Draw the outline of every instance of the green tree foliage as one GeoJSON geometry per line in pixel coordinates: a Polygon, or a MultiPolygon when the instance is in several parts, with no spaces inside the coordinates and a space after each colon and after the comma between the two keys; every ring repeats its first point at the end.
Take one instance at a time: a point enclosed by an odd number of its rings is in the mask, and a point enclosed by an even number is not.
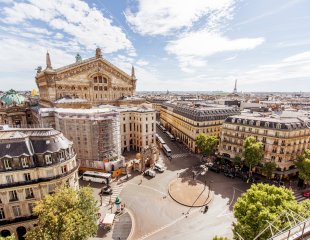
{"type": "Polygon", "coordinates": [[[271,179],[273,173],[276,168],[276,164],[273,162],[269,162],[265,163],[262,170],[266,175],[268,179],[271,179]]]}
{"type": "Polygon", "coordinates": [[[0,240],[16,240],[16,239],[14,235],[13,235],[6,237],[1,237],[0,235],[0,240]]]}
{"type": "Polygon", "coordinates": [[[86,186],[78,191],[71,188],[63,188],[59,189],[52,195],[46,195],[43,200],[38,201],[34,209],[34,213],[38,216],[38,226],[26,234],[26,240],[57,240],[61,239],[72,240],[82,240],[87,239],[97,233],[97,214],[99,209],[96,206],[96,202],[92,195],[92,190],[86,186]]]}
{"type": "Polygon", "coordinates": [[[218,140],[218,138],[214,136],[202,133],[197,136],[196,141],[197,148],[201,151],[201,153],[208,156],[214,151],[216,146],[217,146],[218,140]]]}
{"type": "Polygon", "coordinates": [[[215,236],[212,240],[230,240],[228,238],[224,237],[215,236]]]}
{"type": "Polygon", "coordinates": [[[305,181],[306,183],[310,183],[310,149],[307,149],[304,154],[305,155],[300,156],[298,161],[295,163],[297,168],[298,168],[299,172],[299,177],[305,181]]]}
{"type": "Polygon", "coordinates": [[[259,164],[263,158],[264,152],[263,145],[262,143],[257,141],[253,136],[250,136],[246,138],[243,145],[244,146],[243,155],[245,163],[249,168],[249,175],[251,175],[252,170],[252,166],[253,167],[259,164]]]}
{"type": "MultiPolygon", "coordinates": [[[[238,234],[245,239],[253,239],[263,230],[269,225],[267,221],[272,222],[275,220],[274,225],[279,229],[281,229],[289,224],[285,216],[277,220],[278,216],[285,210],[290,209],[305,216],[310,214],[309,208],[306,209],[307,205],[303,206],[298,204],[294,197],[293,192],[288,189],[281,187],[271,186],[267,184],[252,184],[251,188],[247,190],[248,191],[240,196],[234,206],[234,215],[237,220],[237,222],[233,224],[233,232],[236,239],[237,239],[238,234]]],[[[268,230],[257,239],[262,240],[268,239],[271,235],[270,231],[268,230]]]]}

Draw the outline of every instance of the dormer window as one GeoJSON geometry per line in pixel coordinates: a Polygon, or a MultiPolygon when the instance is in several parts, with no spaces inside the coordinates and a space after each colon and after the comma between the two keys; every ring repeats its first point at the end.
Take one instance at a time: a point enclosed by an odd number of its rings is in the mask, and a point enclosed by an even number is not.
{"type": "Polygon", "coordinates": [[[28,161],[27,157],[21,157],[21,163],[23,168],[25,168],[29,167],[28,161]]]}
{"type": "Polygon", "coordinates": [[[260,121],[257,121],[256,124],[256,126],[260,126],[260,121]]]}
{"type": "Polygon", "coordinates": [[[46,164],[52,164],[52,158],[51,154],[46,154],[45,156],[45,160],[46,164]]]}
{"type": "Polygon", "coordinates": [[[8,170],[12,169],[12,164],[11,160],[6,158],[5,160],[4,158],[4,166],[6,170],[8,170]]]}
{"type": "Polygon", "coordinates": [[[265,127],[269,127],[269,122],[265,122],[265,127]]]}

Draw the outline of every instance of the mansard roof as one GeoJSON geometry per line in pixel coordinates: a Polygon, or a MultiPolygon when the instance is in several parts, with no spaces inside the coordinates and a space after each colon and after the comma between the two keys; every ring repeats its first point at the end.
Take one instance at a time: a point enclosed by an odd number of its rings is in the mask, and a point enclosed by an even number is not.
{"type": "Polygon", "coordinates": [[[72,142],[63,136],[63,134],[58,131],[51,128],[33,129],[19,129],[15,128],[15,129],[0,130],[0,158],[7,157],[18,157],[24,155],[30,156],[36,154],[41,154],[47,152],[57,152],[62,149],[65,149],[72,145],[72,142]]]}
{"type": "Polygon", "coordinates": [[[173,112],[185,117],[186,117],[195,121],[199,121],[220,120],[225,119],[229,116],[239,114],[240,112],[238,109],[230,107],[215,105],[206,106],[201,108],[202,107],[194,107],[180,104],[164,103],[162,105],[163,108],[172,110],[173,112]]]}
{"type": "Polygon", "coordinates": [[[231,116],[226,119],[225,122],[228,123],[243,125],[247,125],[255,127],[274,129],[283,130],[290,130],[301,129],[310,128],[310,119],[306,118],[301,118],[297,117],[293,118],[285,118],[277,117],[279,118],[267,117],[256,116],[246,115],[238,115],[234,116],[231,116]]]}

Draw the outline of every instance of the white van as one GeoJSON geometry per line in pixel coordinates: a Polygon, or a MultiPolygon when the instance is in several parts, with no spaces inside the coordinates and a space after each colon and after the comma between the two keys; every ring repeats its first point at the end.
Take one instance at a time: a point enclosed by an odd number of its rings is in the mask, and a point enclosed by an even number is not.
{"type": "Polygon", "coordinates": [[[164,170],[165,170],[163,166],[157,163],[155,163],[154,168],[156,170],[159,172],[164,172],[164,170]]]}

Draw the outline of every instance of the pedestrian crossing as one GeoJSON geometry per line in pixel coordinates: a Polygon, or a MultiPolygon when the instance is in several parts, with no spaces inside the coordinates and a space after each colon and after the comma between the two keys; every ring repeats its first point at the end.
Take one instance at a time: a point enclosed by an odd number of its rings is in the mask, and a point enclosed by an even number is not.
{"type": "Polygon", "coordinates": [[[109,205],[111,202],[114,203],[116,199],[120,194],[123,188],[124,188],[124,184],[118,184],[120,185],[116,185],[112,186],[112,195],[103,195],[102,199],[102,204],[105,206],[109,205]]]}
{"type": "Polygon", "coordinates": [[[308,198],[304,197],[302,192],[296,192],[298,193],[294,193],[296,201],[299,202],[300,202],[304,200],[308,198]]]}

